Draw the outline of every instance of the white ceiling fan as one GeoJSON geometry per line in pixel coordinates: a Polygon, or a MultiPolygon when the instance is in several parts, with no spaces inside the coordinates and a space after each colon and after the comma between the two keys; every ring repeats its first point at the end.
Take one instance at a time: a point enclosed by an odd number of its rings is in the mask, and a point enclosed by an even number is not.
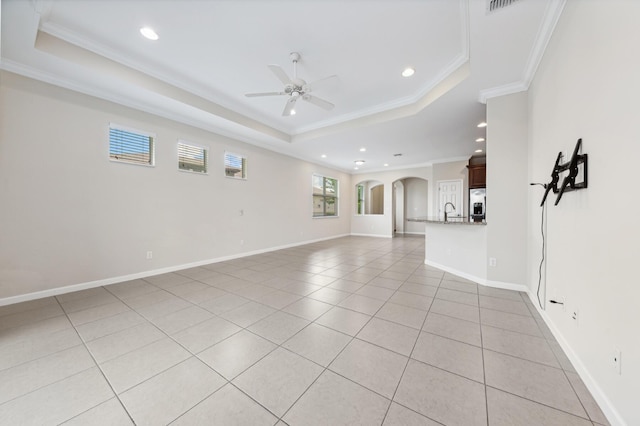
{"type": "Polygon", "coordinates": [[[289,96],[282,114],[284,116],[295,115],[295,105],[299,98],[326,110],[330,110],[334,108],[334,104],[310,94],[310,92],[320,84],[338,78],[334,75],[309,83],[304,80],[297,77],[297,63],[301,57],[298,52],[291,52],[290,57],[293,63],[293,78],[291,79],[283,69],[278,65],[268,65],[269,68],[281,82],[285,85],[283,91],[279,92],[251,93],[244,95],[250,97],[277,96],[285,95],[289,96]]]}

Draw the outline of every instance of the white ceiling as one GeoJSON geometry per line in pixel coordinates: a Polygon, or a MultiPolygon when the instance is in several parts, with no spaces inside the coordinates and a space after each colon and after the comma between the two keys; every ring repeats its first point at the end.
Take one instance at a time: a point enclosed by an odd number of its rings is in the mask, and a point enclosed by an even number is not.
{"type": "Polygon", "coordinates": [[[0,66],[4,69],[163,116],[293,156],[354,173],[354,159],[367,161],[357,173],[392,168],[401,168],[470,157],[477,148],[486,149],[486,144],[474,142],[486,132],[475,125],[485,118],[484,98],[527,89],[565,0],[518,0],[503,9],[487,13],[487,0],[103,0],[2,0],[2,46],[0,66]],[[300,101],[295,116],[282,117],[286,97],[246,98],[244,93],[282,91],[282,84],[266,66],[277,63],[291,76],[290,52],[299,51],[298,76],[310,82],[335,74],[339,78],[312,93],[337,105],[331,112],[300,101]],[[151,42],[138,34],[141,26],[152,26],[161,37],[151,42]],[[410,65],[417,71],[412,78],[401,77],[401,71],[410,65]]]}

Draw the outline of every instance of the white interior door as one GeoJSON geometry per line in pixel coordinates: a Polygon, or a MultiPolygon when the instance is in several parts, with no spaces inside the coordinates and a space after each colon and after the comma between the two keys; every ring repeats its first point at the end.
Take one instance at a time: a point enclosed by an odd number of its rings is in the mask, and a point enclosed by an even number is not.
{"type": "Polygon", "coordinates": [[[456,206],[454,211],[450,205],[447,206],[448,217],[453,217],[462,216],[463,211],[462,196],[463,189],[462,180],[449,180],[445,181],[438,181],[438,215],[442,220],[444,217],[444,205],[449,202],[456,206]]]}

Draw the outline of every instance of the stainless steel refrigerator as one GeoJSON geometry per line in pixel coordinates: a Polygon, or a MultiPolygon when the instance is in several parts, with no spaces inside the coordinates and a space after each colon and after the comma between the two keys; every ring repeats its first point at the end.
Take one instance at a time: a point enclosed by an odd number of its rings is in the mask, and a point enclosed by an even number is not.
{"type": "Polygon", "coordinates": [[[486,219],[486,188],[475,188],[469,190],[469,217],[475,222],[480,222],[486,219]]]}

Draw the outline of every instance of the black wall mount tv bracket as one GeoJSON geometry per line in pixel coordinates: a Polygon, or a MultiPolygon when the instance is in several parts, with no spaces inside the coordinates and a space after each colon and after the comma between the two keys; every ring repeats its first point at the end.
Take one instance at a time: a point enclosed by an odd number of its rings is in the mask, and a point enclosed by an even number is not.
{"type": "Polygon", "coordinates": [[[562,156],[562,152],[559,152],[551,174],[552,181],[545,185],[545,192],[542,201],[540,205],[543,206],[550,191],[558,195],[554,205],[558,205],[562,197],[565,192],[570,192],[575,190],[587,188],[588,184],[587,176],[588,154],[578,154],[581,148],[582,142],[581,137],[576,144],[570,161],[561,164],[562,156]],[[560,174],[567,171],[569,172],[564,178],[560,186],[561,187],[557,187],[560,180],[560,174]]]}

